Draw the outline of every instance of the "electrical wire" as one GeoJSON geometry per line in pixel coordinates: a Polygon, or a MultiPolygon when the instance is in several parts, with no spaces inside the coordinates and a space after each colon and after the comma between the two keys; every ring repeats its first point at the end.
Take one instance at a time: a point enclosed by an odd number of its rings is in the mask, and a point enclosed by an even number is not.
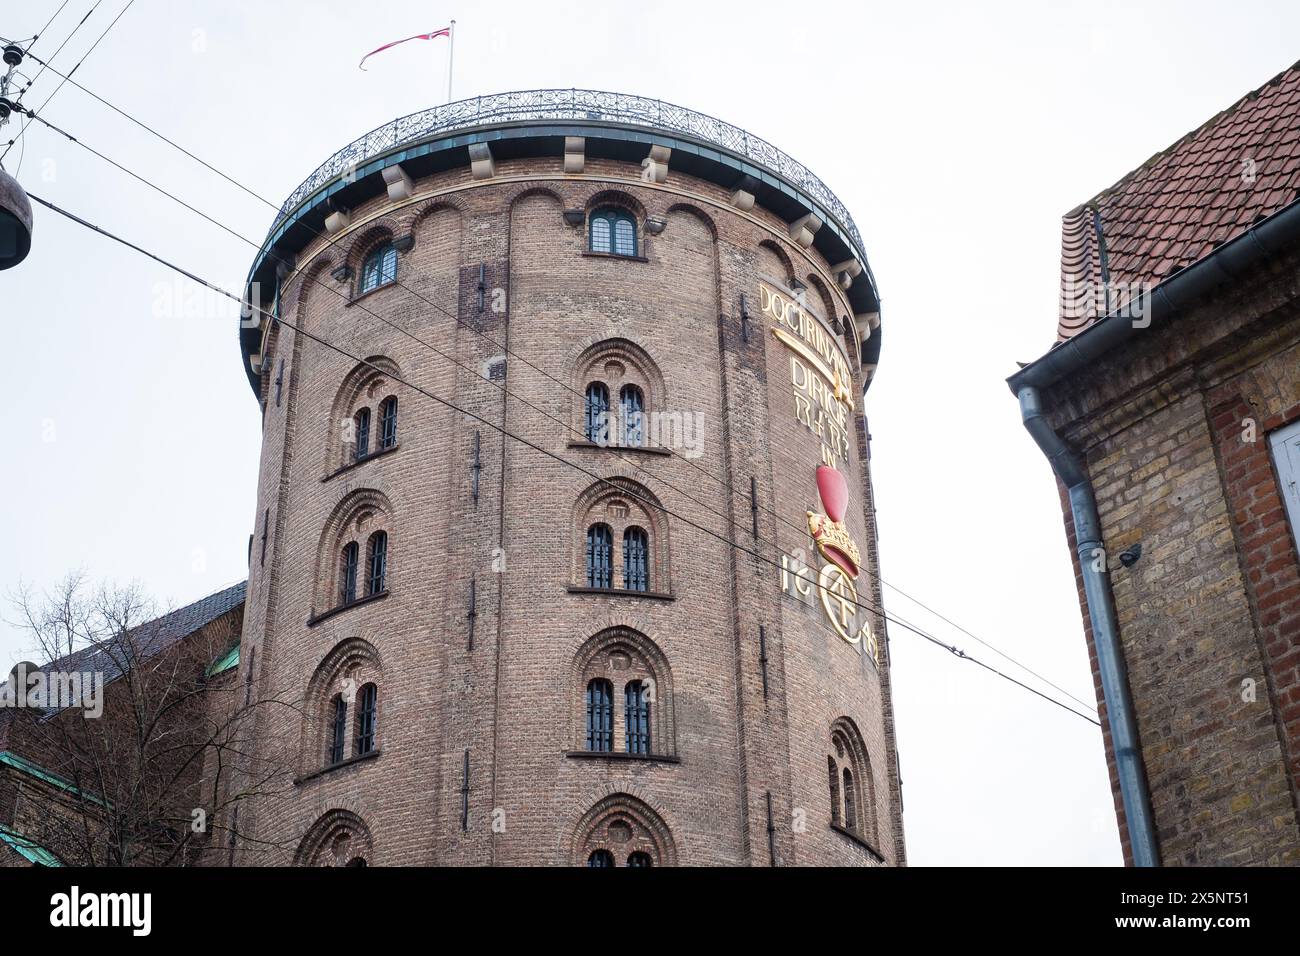
{"type": "MultiPolygon", "coordinates": [[[[72,79],[73,85],[89,96],[131,122],[171,147],[189,157],[197,163],[236,187],[260,202],[273,209],[278,213],[280,208],[268,199],[243,185],[243,183],[209,163],[185,148],[146,124],[120,108],[106,100],[94,92],[72,79]]],[[[877,575],[867,570],[867,574],[879,580],[881,584],[892,589],[899,594],[941,620],[951,626],[956,628],[963,633],[984,646],[1003,659],[1011,663],[1028,674],[1064,695],[1074,701],[1085,709],[1094,710],[1093,706],[1082,700],[1066,689],[1055,683],[1030,667],[1007,654],[968,630],[951,620],[925,604],[921,601],[884,580],[880,575],[877,575]]],[[[86,143],[74,137],[66,131],[60,129],[42,118],[42,122],[79,145],[92,153],[96,156],[126,173],[148,186],[171,199],[175,202],[188,209],[217,227],[232,235],[248,245],[261,249],[261,243],[256,243],[222,223],[205,214],[176,196],[156,185],[152,182],[113,160],[91,147],[86,143]]],[[[492,345],[503,350],[504,354],[520,360],[520,362],[533,369],[550,380],[561,386],[565,389],[581,398],[582,394],[571,385],[557,378],[531,362],[523,356],[518,355],[509,349],[496,339],[477,329],[467,326],[472,333],[476,334],[492,345]]],[[[736,520],[713,509],[712,509],[696,498],[694,498],[663,477],[656,475],[652,472],[647,471],[637,463],[620,454],[619,458],[634,468],[639,472],[644,473],[663,484],[682,494],[691,501],[718,516],[728,523],[732,528],[736,528],[737,524],[736,520]]],[[[668,449],[672,456],[681,460],[694,470],[714,481],[728,490],[729,495],[733,500],[738,496],[745,497],[743,493],[730,483],[699,466],[683,455],[679,454],[676,450],[668,449]]],[[[565,423],[549,413],[523,398],[500,385],[496,382],[492,382],[505,394],[522,402],[529,407],[566,428],[581,437],[585,437],[573,427],[571,423],[565,423]]],[[[434,351],[468,371],[477,372],[458,362],[450,356],[411,333],[391,323],[375,313],[363,307],[368,313],[387,324],[412,338],[426,348],[434,351]]],[[[413,295],[429,306],[453,319],[456,317],[453,313],[447,310],[438,303],[408,286],[401,284],[403,283],[395,280],[394,285],[413,295]]],[[[758,505],[759,509],[773,516],[782,523],[786,524],[795,531],[802,537],[803,533],[802,527],[770,507],[758,505]]],[[[329,247],[333,247],[338,240],[314,229],[308,228],[318,238],[324,238],[329,247]]],[[[315,280],[316,284],[320,285],[335,295],[342,298],[346,298],[346,296],[338,290],[333,287],[326,285],[320,280],[315,280]]],[[[286,262],[278,256],[273,256],[273,258],[284,263],[286,262]]],[[[59,74],[59,70],[54,70],[51,68],[54,73],[59,74]]],[[[65,76],[65,81],[71,78],[65,76]]],[[[288,266],[292,263],[286,263],[288,266]]],[[[756,506],[758,502],[754,502],[756,506]]]]}
{"type": "Polygon", "coordinates": [[[46,23],[37,34],[32,37],[31,42],[26,52],[30,52],[31,47],[39,40],[40,36],[46,32],[55,20],[67,5],[70,0],[63,0],[63,1],[46,23]]]}
{"type": "MultiPolygon", "coordinates": [[[[136,0],[129,0],[126,4],[100,34],[88,49],[66,75],[59,73],[62,78],[59,84],[34,112],[43,110],[77,70],[94,51],[122,17],[133,5],[136,0]]],[[[97,0],[93,6],[50,58],[51,62],[103,1],[97,0]]],[[[30,89],[47,67],[42,61],[42,67],[19,95],[18,100],[30,89]]],[[[0,162],[5,158],[16,140],[9,142],[0,156],[0,162]]],[[[25,122],[16,139],[22,139],[27,129],[29,121],[25,122]]],[[[21,170],[22,160],[25,156],[25,143],[16,170],[21,170]]],[[[35,116],[33,112],[29,112],[28,117],[35,116]]]]}
{"type": "MultiPolygon", "coordinates": [[[[596,482],[604,484],[635,500],[640,500],[682,523],[715,538],[732,548],[780,570],[782,566],[774,560],[657,503],[641,499],[606,478],[535,443],[478,414],[388,371],[380,369],[361,355],[340,346],[290,320],[277,316],[173,263],[38,196],[29,194],[32,200],[71,220],[145,256],[221,295],[288,327],[300,335],[363,366],[384,374],[393,381],[493,430],[557,462],[583,473],[596,482]]],[[[1017,679],[877,607],[846,599],[846,603],[878,614],[887,621],[898,625],[959,658],[975,664],[985,670],[1097,726],[1099,722],[1017,679]]]]}

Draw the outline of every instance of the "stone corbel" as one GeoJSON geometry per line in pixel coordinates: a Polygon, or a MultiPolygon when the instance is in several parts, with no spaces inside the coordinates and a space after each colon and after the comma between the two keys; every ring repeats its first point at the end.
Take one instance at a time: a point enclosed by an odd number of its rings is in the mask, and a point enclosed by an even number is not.
{"type": "Polygon", "coordinates": [[[579,174],[583,172],[585,167],[585,137],[564,137],[564,173],[569,174],[579,174]]]}
{"type": "Polygon", "coordinates": [[[475,143],[469,145],[468,149],[471,162],[472,177],[476,180],[492,179],[496,174],[494,159],[489,144],[485,143],[475,143]]]}
{"type": "Polygon", "coordinates": [[[347,228],[351,223],[351,218],[350,213],[346,210],[340,209],[336,209],[327,216],[324,223],[327,233],[332,234],[336,234],[347,228]]]}
{"type": "Polygon", "coordinates": [[[874,329],[878,328],[880,324],[880,316],[879,312],[874,312],[870,313],[855,313],[854,318],[858,331],[861,336],[861,343],[865,348],[865,343],[870,337],[874,329]]]}
{"type": "Polygon", "coordinates": [[[822,227],[822,220],[812,212],[789,224],[789,237],[804,248],[811,247],[815,233],[822,227]]]}
{"type": "Polygon", "coordinates": [[[660,145],[653,145],[648,156],[642,162],[642,181],[660,184],[665,183],[668,175],[668,165],[671,155],[671,149],[660,145]]]}
{"type": "Polygon", "coordinates": [[[383,168],[382,176],[386,186],[389,200],[395,202],[409,198],[413,193],[413,183],[410,177],[399,163],[383,168]]]}
{"type": "Polygon", "coordinates": [[[749,212],[754,206],[756,201],[754,191],[757,182],[750,175],[743,175],[736,184],[730,198],[731,205],[743,212],[749,212]]]}
{"type": "Polygon", "coordinates": [[[850,259],[832,266],[831,270],[841,288],[848,289],[856,277],[862,273],[862,265],[855,259],[850,259]]]}

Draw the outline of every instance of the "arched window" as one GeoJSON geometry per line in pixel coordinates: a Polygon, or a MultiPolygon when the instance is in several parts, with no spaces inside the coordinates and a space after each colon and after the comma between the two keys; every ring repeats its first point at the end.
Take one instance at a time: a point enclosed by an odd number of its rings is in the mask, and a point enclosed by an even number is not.
{"type": "Polygon", "coordinates": [[[572,394],[583,402],[574,401],[575,429],[583,432],[589,441],[605,447],[646,448],[663,437],[679,442],[693,454],[701,439],[698,423],[692,416],[678,417],[672,422],[672,434],[656,435],[653,416],[665,408],[667,393],[662,374],[643,348],[628,339],[612,338],[590,345],[573,365],[572,394]]]}
{"type": "Polygon", "coordinates": [[[341,693],[333,697],[331,704],[331,722],[329,740],[326,757],[327,765],[334,765],[344,760],[347,722],[347,704],[341,693]]]}
{"type": "Polygon", "coordinates": [[[854,780],[852,772],[849,768],[844,768],[843,773],[844,817],[843,824],[847,829],[857,831],[857,816],[856,812],[854,780]]]}
{"type": "Polygon", "coordinates": [[[625,589],[635,591],[649,591],[649,576],[648,557],[649,553],[648,536],[644,529],[637,527],[628,527],[624,533],[623,546],[624,554],[623,585],[625,589]]]}
{"type": "Polygon", "coordinates": [[[380,439],[380,449],[388,449],[394,447],[397,442],[397,397],[390,396],[383,401],[380,407],[381,430],[380,439]]]}
{"type": "Polygon", "coordinates": [[[340,590],[339,601],[341,605],[348,605],[355,602],[357,594],[357,584],[359,549],[358,543],[354,541],[346,544],[342,550],[340,574],[340,590]]]}
{"type": "Polygon", "coordinates": [[[396,439],[396,404],[389,408],[388,401],[393,400],[394,380],[402,374],[393,361],[382,355],[371,355],[362,361],[345,376],[335,395],[329,414],[329,446],[324,462],[326,469],[323,477],[328,480],[340,471],[392,446],[396,439]]]}
{"type": "Polygon", "coordinates": [[[384,243],[368,253],[363,262],[360,277],[359,293],[364,293],[396,281],[397,265],[397,249],[390,243],[384,243]]]}
{"type": "Polygon", "coordinates": [[[624,445],[632,447],[640,447],[644,440],[644,415],[645,409],[644,394],[639,386],[632,384],[625,384],[620,391],[620,405],[624,445]]]}
{"type": "Polygon", "coordinates": [[[627,753],[647,755],[651,753],[650,712],[650,703],[648,686],[640,680],[629,682],[625,688],[625,741],[627,753]]]}
{"type": "Polygon", "coordinates": [[[315,867],[326,866],[364,866],[374,858],[372,837],[366,822],[349,810],[335,809],[327,812],[314,823],[303,838],[293,858],[294,865],[315,867]]]}
{"type": "Polygon", "coordinates": [[[875,792],[870,759],[860,733],[850,719],[842,717],[834,722],[831,729],[831,746],[827,759],[831,820],[831,824],[868,843],[876,839],[875,792]]]}
{"type": "Polygon", "coordinates": [[[609,393],[607,386],[600,382],[591,382],[586,389],[586,395],[584,421],[584,429],[587,440],[597,444],[608,444],[608,427],[609,393]]]}
{"type": "Polygon", "coordinates": [[[669,526],[661,505],[653,494],[642,485],[624,478],[615,477],[598,481],[580,495],[574,505],[571,529],[571,590],[616,590],[629,595],[670,594],[672,581],[669,564],[669,526]],[[610,568],[610,558],[618,565],[610,568]],[[612,553],[612,546],[620,549],[612,553]]]}
{"type": "Polygon", "coordinates": [[[368,683],[362,687],[358,696],[358,705],[356,721],[356,732],[355,755],[359,756],[370,753],[375,750],[377,715],[377,686],[373,683],[368,683]]]}
{"type": "Polygon", "coordinates": [[[387,549],[388,537],[385,531],[377,531],[369,538],[368,557],[367,595],[373,595],[381,593],[385,590],[387,564],[387,549]]]}
{"type": "Polygon", "coordinates": [[[677,864],[677,852],[672,833],[659,813],[638,798],[624,792],[613,792],[605,796],[586,812],[576,826],[573,839],[571,860],[578,865],[617,866],[616,860],[625,861],[627,866],[671,866],[677,864]]]}
{"type": "Polygon", "coordinates": [[[608,525],[602,523],[590,526],[587,533],[586,550],[587,586],[595,588],[613,588],[612,543],[612,532],[608,525]]]}
{"type": "Polygon", "coordinates": [[[609,752],[613,750],[613,689],[610,681],[603,679],[594,679],[588,683],[586,697],[587,723],[587,750],[598,752],[609,752]]]}
{"type": "MultiPolygon", "coordinates": [[[[614,627],[599,632],[583,643],[574,660],[570,690],[571,739],[574,750],[613,751],[631,756],[653,759],[676,756],[673,711],[673,677],[666,658],[656,644],[642,633],[623,627],[614,627]],[[615,706],[612,721],[604,717],[604,697],[620,689],[623,697],[621,709],[615,706]],[[592,748],[593,729],[603,742],[602,728],[612,728],[612,739],[609,745],[592,748]]],[[[624,853],[636,848],[624,847],[624,853]]]]}
{"type": "Polygon", "coordinates": [[[590,251],[594,252],[633,257],[637,256],[637,238],[635,221],[630,214],[622,210],[610,207],[606,207],[592,212],[590,219],[590,251]]]}
{"type": "MultiPolygon", "coordinates": [[[[378,750],[378,686],[384,686],[383,673],[377,650],[365,640],[353,637],[338,643],[318,664],[306,689],[300,763],[296,770],[300,776],[320,770],[322,756],[326,769],[378,750]]],[[[351,852],[344,859],[360,855],[373,859],[368,853],[351,852]]]]}
{"type": "Polygon", "coordinates": [[[360,461],[367,457],[369,453],[370,431],[370,409],[363,408],[358,411],[354,417],[355,447],[355,460],[360,461]]]}

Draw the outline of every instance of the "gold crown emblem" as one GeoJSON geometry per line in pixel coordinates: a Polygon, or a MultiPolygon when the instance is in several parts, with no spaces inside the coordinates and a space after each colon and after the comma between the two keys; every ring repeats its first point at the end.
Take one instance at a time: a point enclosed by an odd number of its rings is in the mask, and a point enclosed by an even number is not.
{"type": "Polygon", "coordinates": [[[859,548],[850,536],[844,523],[833,521],[824,515],[808,512],[808,526],[819,550],[826,559],[842,567],[854,577],[858,576],[861,560],[859,548]]]}

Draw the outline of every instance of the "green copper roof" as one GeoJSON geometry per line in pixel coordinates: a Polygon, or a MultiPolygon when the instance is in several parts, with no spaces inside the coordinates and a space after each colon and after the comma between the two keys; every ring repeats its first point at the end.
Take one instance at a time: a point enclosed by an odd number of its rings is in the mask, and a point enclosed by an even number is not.
{"type": "MultiPolygon", "coordinates": [[[[70,781],[41,767],[34,763],[9,751],[0,751],[0,765],[7,765],[65,791],[74,794],[80,793],[77,787],[70,781]]],[[[88,792],[85,796],[87,800],[104,805],[104,800],[88,792]]]]}
{"type": "Polygon", "coordinates": [[[228,671],[237,668],[240,662],[240,645],[237,644],[223,656],[212,663],[205,672],[205,676],[212,677],[228,671]]]}
{"type": "Polygon", "coordinates": [[[21,836],[7,827],[0,825],[0,842],[6,843],[27,860],[36,865],[51,867],[57,867],[63,865],[52,852],[21,836]]]}

